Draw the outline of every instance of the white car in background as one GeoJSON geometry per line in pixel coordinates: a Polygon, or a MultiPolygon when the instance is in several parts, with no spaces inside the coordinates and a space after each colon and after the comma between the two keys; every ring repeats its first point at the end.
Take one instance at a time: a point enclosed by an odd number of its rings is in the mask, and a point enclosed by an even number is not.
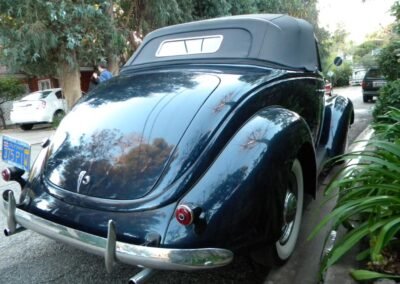
{"type": "Polygon", "coordinates": [[[47,123],[51,123],[55,120],[61,119],[65,114],[67,110],[67,104],[62,94],[62,88],[55,88],[53,89],[47,89],[31,93],[20,100],[14,102],[10,115],[11,123],[19,125],[24,130],[31,130],[34,124],[47,123]]]}

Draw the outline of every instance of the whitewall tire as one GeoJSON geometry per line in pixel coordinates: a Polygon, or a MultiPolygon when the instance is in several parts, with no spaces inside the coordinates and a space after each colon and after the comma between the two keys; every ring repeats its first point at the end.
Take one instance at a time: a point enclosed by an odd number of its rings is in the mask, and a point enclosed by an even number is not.
{"type": "Polygon", "coordinates": [[[302,166],[299,160],[295,159],[292,165],[287,184],[283,209],[283,216],[282,233],[280,239],[274,244],[276,260],[281,263],[286,261],[292,254],[295,248],[299,233],[302,219],[302,215],[304,198],[304,186],[302,166]]]}

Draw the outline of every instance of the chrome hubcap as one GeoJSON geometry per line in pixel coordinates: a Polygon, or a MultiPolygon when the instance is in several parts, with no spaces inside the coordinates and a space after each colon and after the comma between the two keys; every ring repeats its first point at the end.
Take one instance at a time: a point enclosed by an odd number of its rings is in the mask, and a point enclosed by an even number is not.
{"type": "Polygon", "coordinates": [[[279,241],[282,245],[286,243],[290,237],[295,223],[297,207],[297,183],[296,178],[292,173],[289,181],[288,188],[286,192],[283,211],[283,220],[282,233],[281,237],[279,241]]]}

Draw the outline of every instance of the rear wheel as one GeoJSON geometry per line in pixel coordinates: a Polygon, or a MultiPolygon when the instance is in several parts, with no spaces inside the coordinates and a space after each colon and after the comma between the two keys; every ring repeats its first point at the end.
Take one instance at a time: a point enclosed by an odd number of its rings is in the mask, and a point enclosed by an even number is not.
{"type": "Polygon", "coordinates": [[[370,97],[366,95],[363,95],[363,102],[366,103],[370,100],[370,97]]]}
{"type": "Polygon", "coordinates": [[[292,165],[288,179],[283,208],[283,222],[281,230],[281,236],[278,241],[274,244],[273,251],[274,262],[280,265],[287,261],[294,251],[297,240],[299,234],[302,217],[304,194],[304,187],[302,166],[299,160],[295,159],[292,165]]]}
{"type": "Polygon", "coordinates": [[[64,111],[60,110],[59,110],[55,112],[53,116],[52,124],[53,128],[57,128],[61,121],[65,115],[64,111]]]}
{"type": "Polygon", "coordinates": [[[26,131],[27,130],[31,130],[32,129],[34,124],[21,124],[20,127],[21,129],[26,131]]]}
{"type": "Polygon", "coordinates": [[[59,110],[55,112],[53,116],[53,122],[55,121],[59,121],[57,122],[61,121],[61,120],[65,115],[64,111],[60,110],[59,110]]]}

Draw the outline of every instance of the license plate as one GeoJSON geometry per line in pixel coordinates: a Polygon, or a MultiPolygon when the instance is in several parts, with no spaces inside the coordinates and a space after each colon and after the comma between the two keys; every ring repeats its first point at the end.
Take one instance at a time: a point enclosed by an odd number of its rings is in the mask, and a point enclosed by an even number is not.
{"type": "Polygon", "coordinates": [[[7,136],[3,136],[2,151],[2,160],[14,166],[26,171],[30,170],[31,146],[27,143],[7,136]]]}
{"type": "Polygon", "coordinates": [[[373,81],[373,87],[381,87],[385,85],[385,82],[383,81],[373,81]]]}

